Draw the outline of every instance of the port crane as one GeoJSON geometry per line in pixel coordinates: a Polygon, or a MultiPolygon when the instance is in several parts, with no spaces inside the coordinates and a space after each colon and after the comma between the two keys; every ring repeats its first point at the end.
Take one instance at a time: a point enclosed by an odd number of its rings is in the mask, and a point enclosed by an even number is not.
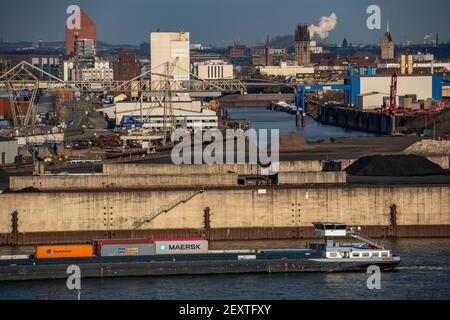
{"type": "Polygon", "coordinates": [[[395,70],[394,70],[393,74],[392,74],[390,90],[390,112],[393,113],[394,113],[397,108],[396,98],[397,94],[397,74],[395,70]]]}

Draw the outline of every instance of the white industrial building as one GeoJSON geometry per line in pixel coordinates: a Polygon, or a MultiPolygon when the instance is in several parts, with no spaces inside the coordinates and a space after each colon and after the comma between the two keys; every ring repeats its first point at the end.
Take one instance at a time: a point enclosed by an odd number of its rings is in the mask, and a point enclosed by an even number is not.
{"type": "Polygon", "coordinates": [[[284,77],[309,74],[308,75],[314,74],[314,67],[309,67],[299,66],[296,61],[282,61],[279,66],[269,66],[259,67],[260,74],[270,76],[284,76],[284,77]]]}
{"type": "Polygon", "coordinates": [[[63,79],[61,80],[68,81],[70,77],[71,79],[71,71],[74,67],[74,63],[73,60],[64,60],[66,61],[62,61],[61,68],[61,72],[60,77],[63,79]]]}
{"type": "Polygon", "coordinates": [[[15,160],[18,155],[18,141],[15,139],[7,137],[4,137],[0,136],[0,165],[9,164],[15,163],[15,160]]]}
{"type": "MultiPolygon", "coordinates": [[[[346,103],[352,103],[356,108],[367,109],[373,109],[380,108],[383,104],[385,98],[390,96],[390,89],[392,76],[373,75],[375,76],[358,76],[352,77],[346,80],[346,84],[351,85],[352,89],[349,94],[346,94],[346,103]]],[[[399,105],[399,97],[409,95],[415,95],[418,100],[424,100],[431,99],[440,100],[442,97],[442,81],[440,77],[428,75],[424,76],[420,75],[400,75],[397,79],[397,105],[399,105]]]]}
{"type": "Polygon", "coordinates": [[[101,58],[95,58],[94,63],[92,67],[86,66],[81,67],[80,69],[76,69],[74,60],[67,60],[63,61],[62,66],[62,80],[67,81],[113,81],[113,70],[110,65],[109,61],[100,59],[101,58]]]}
{"type": "Polygon", "coordinates": [[[189,32],[151,32],[150,37],[151,65],[152,74],[151,79],[153,81],[163,80],[167,79],[162,75],[166,75],[170,70],[174,80],[186,81],[190,79],[190,37],[189,32]]]}
{"type": "Polygon", "coordinates": [[[310,41],[310,52],[316,54],[321,54],[323,52],[323,48],[321,47],[317,47],[317,42],[315,41],[310,41]]]}
{"type": "Polygon", "coordinates": [[[194,63],[193,72],[199,79],[209,80],[220,79],[233,79],[234,76],[233,71],[233,65],[228,63],[223,60],[211,60],[207,61],[194,63]]]}
{"type": "Polygon", "coordinates": [[[109,61],[98,59],[96,58],[94,63],[94,67],[92,68],[82,68],[81,71],[81,79],[79,80],[86,81],[113,81],[113,70],[110,66],[110,65],[109,61]]]}
{"type": "MultiPolygon", "coordinates": [[[[423,61],[419,62],[415,61],[413,64],[413,68],[427,68],[431,70],[432,69],[442,68],[447,70],[450,71],[450,63],[448,62],[438,62],[421,60],[423,61]]],[[[398,69],[402,66],[401,65],[400,63],[382,63],[377,65],[378,70],[379,69],[398,69]]]]}
{"type": "MultiPolygon", "coordinates": [[[[205,109],[200,112],[186,111],[177,109],[172,112],[174,118],[166,118],[165,128],[174,126],[177,129],[182,128],[188,130],[199,130],[218,129],[218,119],[215,111],[205,109]]],[[[164,125],[164,109],[160,107],[151,110],[150,114],[145,119],[144,128],[148,128],[157,131],[163,131],[164,125]]]]}
{"type": "MultiPolygon", "coordinates": [[[[145,123],[143,127],[150,128],[156,131],[162,130],[164,126],[164,107],[158,102],[153,101],[149,102],[142,102],[142,104],[138,102],[118,102],[113,105],[98,109],[103,112],[107,119],[114,120],[117,125],[130,126],[134,123],[138,123],[142,117],[145,123]]],[[[172,118],[168,116],[171,112],[175,121],[175,127],[182,127],[189,130],[199,128],[204,130],[218,127],[218,118],[215,111],[209,109],[199,100],[192,100],[189,96],[183,95],[181,96],[173,97],[171,103],[171,111],[166,107],[166,128],[172,126],[172,118]]]]}

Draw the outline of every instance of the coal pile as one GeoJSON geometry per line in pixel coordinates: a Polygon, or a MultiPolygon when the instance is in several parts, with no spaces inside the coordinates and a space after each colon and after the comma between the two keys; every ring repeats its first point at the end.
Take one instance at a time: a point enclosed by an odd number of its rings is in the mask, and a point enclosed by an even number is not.
{"type": "Polygon", "coordinates": [[[20,190],[22,192],[40,192],[40,190],[34,187],[30,186],[28,187],[26,187],[20,190]]]}
{"type": "Polygon", "coordinates": [[[356,176],[389,176],[393,177],[410,176],[424,176],[448,174],[448,171],[443,169],[438,165],[421,156],[413,155],[376,155],[372,156],[366,156],[359,159],[345,169],[348,174],[356,176]]]}
{"type": "Polygon", "coordinates": [[[0,189],[8,187],[9,183],[9,176],[8,172],[7,172],[1,168],[0,169],[0,189]]]}

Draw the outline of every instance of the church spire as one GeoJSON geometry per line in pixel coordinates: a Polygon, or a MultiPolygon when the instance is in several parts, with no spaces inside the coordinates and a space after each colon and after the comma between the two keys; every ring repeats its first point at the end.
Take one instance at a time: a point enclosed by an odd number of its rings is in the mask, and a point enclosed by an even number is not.
{"type": "Polygon", "coordinates": [[[387,22],[387,33],[391,32],[390,31],[389,24],[389,19],[387,22]]]}

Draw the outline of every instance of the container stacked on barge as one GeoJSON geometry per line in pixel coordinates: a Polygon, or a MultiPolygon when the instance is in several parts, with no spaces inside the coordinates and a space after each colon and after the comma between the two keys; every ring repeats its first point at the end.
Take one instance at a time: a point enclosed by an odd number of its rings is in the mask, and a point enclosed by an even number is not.
{"type": "Polygon", "coordinates": [[[400,259],[383,246],[340,223],[314,223],[316,231],[325,237],[324,243],[312,244],[308,249],[230,250],[209,250],[208,241],[200,238],[94,240],[93,244],[58,246],[37,246],[34,257],[22,259],[0,259],[0,281],[13,280],[47,279],[66,278],[67,267],[73,264],[80,266],[82,277],[105,277],[198,274],[206,274],[280,272],[310,272],[365,271],[369,266],[376,265],[385,270],[392,269],[400,263],[400,259]],[[333,241],[333,237],[354,237],[363,243],[338,243],[333,241]]]}
{"type": "Polygon", "coordinates": [[[136,256],[155,255],[155,245],[152,239],[120,239],[118,240],[94,240],[94,244],[95,252],[97,256],[105,257],[114,256],[136,256]]]}

